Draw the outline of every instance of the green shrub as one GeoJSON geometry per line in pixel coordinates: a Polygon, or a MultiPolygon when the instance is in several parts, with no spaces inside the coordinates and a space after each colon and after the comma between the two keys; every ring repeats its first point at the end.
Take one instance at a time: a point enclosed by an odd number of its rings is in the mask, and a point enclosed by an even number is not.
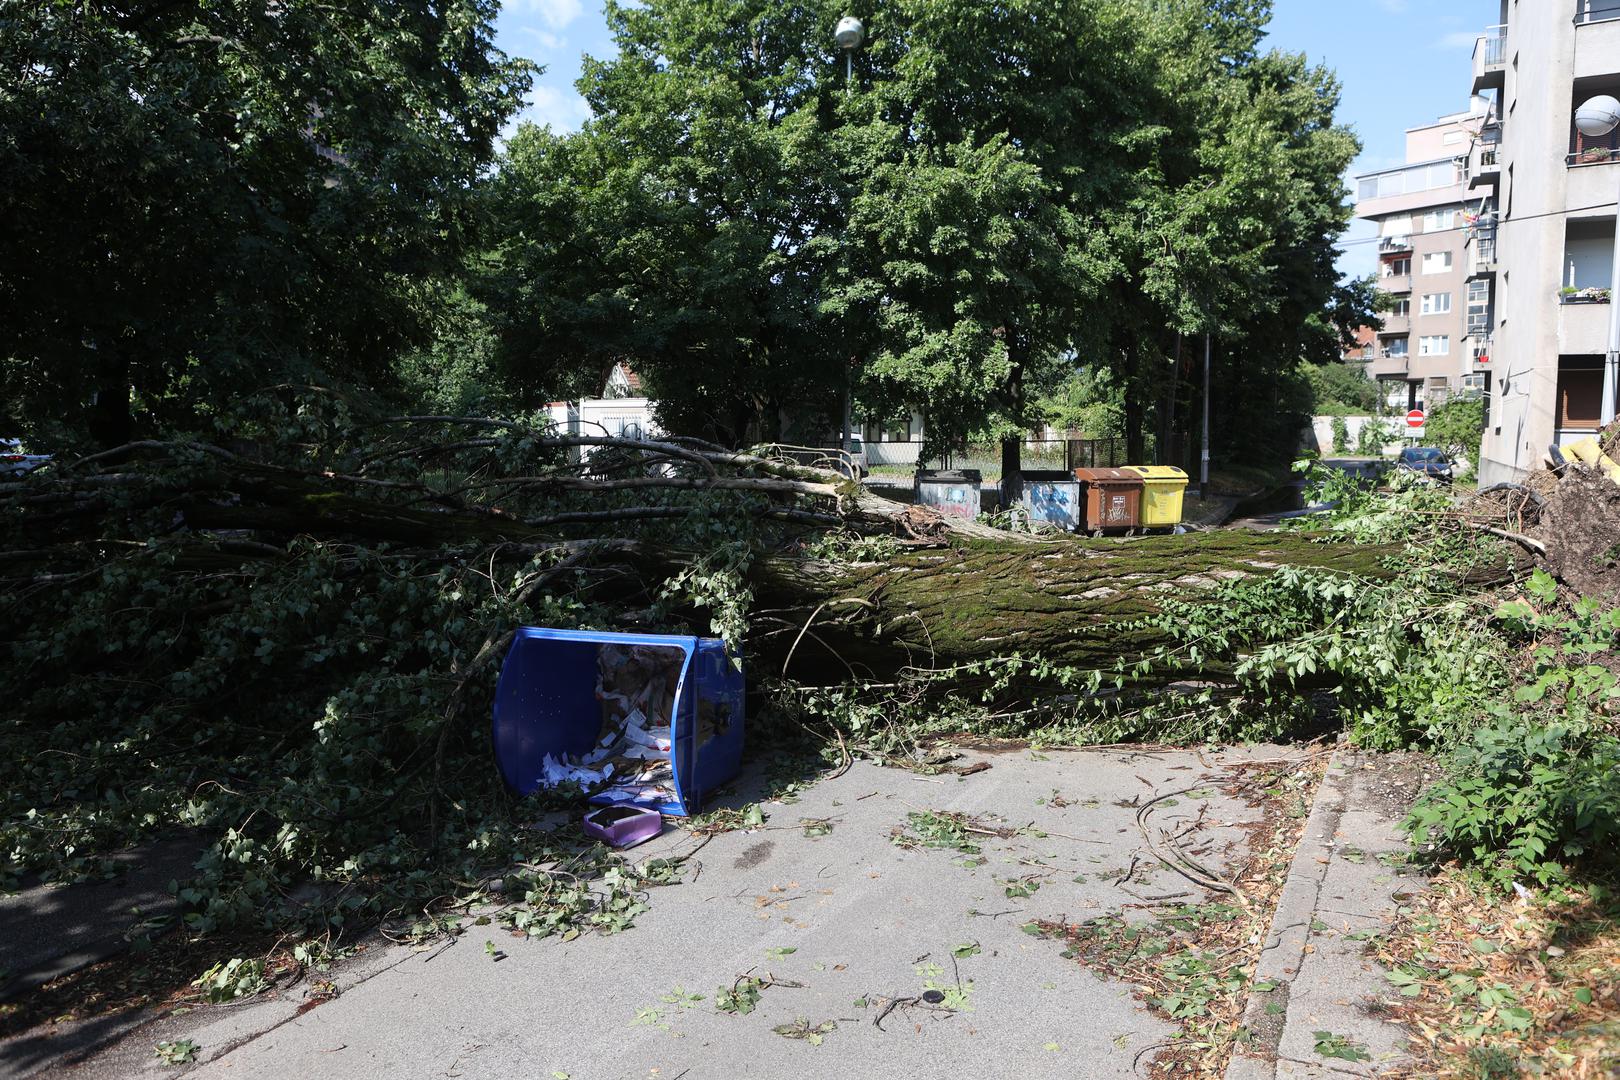
{"type": "Polygon", "coordinates": [[[1424,795],[1407,820],[1407,829],[1417,843],[1429,842],[1465,861],[1482,866],[1502,883],[1522,875],[1545,884],[1565,877],[1565,864],[1613,857],[1606,847],[1620,832],[1620,740],[1585,725],[1542,724],[1526,719],[1503,718],[1475,733],[1473,741],[1455,754],[1449,776],[1424,795]]]}
{"type": "Polygon", "coordinates": [[[1383,421],[1371,420],[1362,426],[1358,434],[1356,453],[1361,456],[1381,456],[1385,445],[1394,437],[1389,427],[1383,421]]]}
{"type": "Polygon", "coordinates": [[[1406,822],[1415,840],[1432,843],[1467,862],[1482,865],[1500,880],[1523,875],[1545,883],[1563,877],[1569,864],[1612,862],[1611,839],[1620,836],[1620,742],[1611,729],[1620,687],[1612,662],[1620,636],[1620,609],[1606,610],[1596,601],[1585,597],[1566,609],[1560,602],[1557,583],[1539,569],[1525,585],[1525,599],[1499,605],[1495,618],[1507,637],[1531,644],[1529,661],[1510,702],[1493,703],[1493,720],[1453,757],[1447,778],[1425,795],[1406,822]]]}
{"type": "Polygon", "coordinates": [[[1331,423],[1332,443],[1332,449],[1335,454],[1342,454],[1348,452],[1349,446],[1349,440],[1347,424],[1343,416],[1334,416],[1331,423]]]}

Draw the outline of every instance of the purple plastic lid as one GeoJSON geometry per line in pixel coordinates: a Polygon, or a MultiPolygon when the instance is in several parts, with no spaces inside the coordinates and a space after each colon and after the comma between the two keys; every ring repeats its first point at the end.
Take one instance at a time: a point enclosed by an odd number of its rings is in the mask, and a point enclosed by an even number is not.
{"type": "Polygon", "coordinates": [[[620,803],[593,809],[583,818],[583,830],[588,835],[619,848],[633,846],[658,835],[664,826],[662,816],[658,811],[628,803],[620,803]]]}

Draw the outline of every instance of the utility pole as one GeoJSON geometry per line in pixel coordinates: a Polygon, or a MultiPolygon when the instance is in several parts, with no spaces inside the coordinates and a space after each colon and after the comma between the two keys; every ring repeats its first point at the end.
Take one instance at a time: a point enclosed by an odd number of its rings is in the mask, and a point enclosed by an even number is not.
{"type": "Polygon", "coordinates": [[[1615,247],[1611,255],[1610,323],[1605,362],[1600,413],[1600,423],[1605,430],[1613,423],[1616,417],[1616,395],[1620,382],[1620,192],[1617,192],[1615,223],[1616,235],[1615,247]]]}
{"type": "Polygon", "coordinates": [[[1201,435],[1202,445],[1199,498],[1203,500],[1208,498],[1210,459],[1210,393],[1212,336],[1206,332],[1205,339],[1201,435]]]}
{"type": "MultiPolygon", "coordinates": [[[[846,98],[853,98],[853,53],[863,45],[866,36],[864,26],[860,20],[852,16],[846,16],[837,23],[834,33],[834,43],[846,55],[846,98]]],[[[841,415],[842,432],[840,450],[847,453],[853,450],[852,383],[855,358],[851,356],[845,365],[841,415]]]]}

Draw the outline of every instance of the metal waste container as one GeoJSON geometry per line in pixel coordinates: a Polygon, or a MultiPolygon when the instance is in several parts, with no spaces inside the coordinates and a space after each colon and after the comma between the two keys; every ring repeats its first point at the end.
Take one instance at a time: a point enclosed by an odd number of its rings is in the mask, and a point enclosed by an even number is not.
{"type": "Polygon", "coordinates": [[[1021,472],[1022,482],[1021,504],[1026,512],[1032,525],[1048,525],[1067,531],[1075,531],[1080,528],[1082,516],[1082,484],[1075,475],[1059,470],[1027,470],[1021,472]]]}
{"type": "Polygon", "coordinates": [[[976,519],[980,513],[982,474],[977,470],[918,470],[915,476],[915,500],[917,504],[931,507],[944,515],[970,520],[976,519]]]}
{"type": "Polygon", "coordinates": [[[1144,486],[1139,524],[1146,528],[1173,528],[1182,522],[1184,493],[1189,481],[1187,473],[1180,468],[1169,466],[1125,466],[1125,469],[1141,477],[1144,486]]]}
{"type": "Polygon", "coordinates": [[[740,769],[744,719],[744,675],[719,640],[698,637],[519,627],[501,668],[493,710],[493,741],[496,760],[505,781],[523,796],[539,788],[577,785],[593,804],[637,804],[670,815],[694,814],[706,797],[735,777],[740,769]]]}
{"type": "Polygon", "coordinates": [[[1098,535],[1105,531],[1127,531],[1139,527],[1143,479],[1136,474],[1122,469],[1106,468],[1075,468],[1074,475],[1083,488],[1081,530],[1098,535]]]}

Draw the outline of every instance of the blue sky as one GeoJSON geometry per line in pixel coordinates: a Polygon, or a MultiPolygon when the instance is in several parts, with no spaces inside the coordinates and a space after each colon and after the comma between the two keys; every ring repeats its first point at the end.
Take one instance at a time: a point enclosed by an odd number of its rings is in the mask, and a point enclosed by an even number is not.
{"type": "MultiPolygon", "coordinates": [[[[1498,13],[1498,0],[1276,0],[1271,45],[1304,54],[1337,70],[1343,85],[1342,117],[1361,137],[1365,149],[1351,172],[1370,171],[1403,161],[1405,128],[1466,108],[1473,41],[1498,13]]],[[[588,110],[574,88],[583,55],[605,56],[612,51],[598,0],[508,0],[497,24],[497,44],[509,53],[533,60],[548,69],[537,81],[522,119],[548,124],[559,130],[574,130],[587,118],[588,110]]],[[[1367,273],[1374,267],[1373,245],[1352,245],[1340,265],[1347,273],[1367,273]]],[[[1358,222],[1346,239],[1371,235],[1371,227],[1358,222]]]]}

